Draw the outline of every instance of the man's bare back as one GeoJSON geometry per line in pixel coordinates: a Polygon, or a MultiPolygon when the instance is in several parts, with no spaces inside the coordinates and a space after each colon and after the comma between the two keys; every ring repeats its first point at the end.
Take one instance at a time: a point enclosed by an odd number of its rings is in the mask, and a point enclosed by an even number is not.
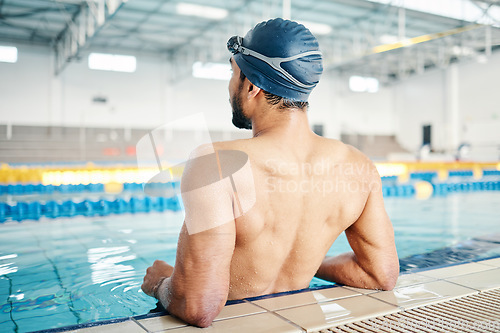
{"type": "MultiPolygon", "coordinates": [[[[233,110],[233,125],[253,130],[253,139],[223,142],[201,147],[194,152],[184,171],[181,186],[186,215],[179,239],[175,266],[157,260],[147,271],[142,288],[145,293],[158,299],[170,313],[196,326],[208,327],[229,299],[237,299],[278,292],[306,288],[314,276],[354,287],[392,290],[398,276],[399,268],[392,226],[384,208],[380,178],[373,163],[359,151],[338,141],[319,137],[311,131],[307,117],[307,96],[315,85],[305,85],[283,70],[269,64],[261,54],[241,45],[244,40],[236,36],[227,43],[234,55],[231,59],[233,74],[229,83],[230,102],[233,110]],[[343,230],[353,251],[334,257],[324,257],[343,230]],[[227,152],[246,156],[243,171],[232,174],[225,171],[240,169],[224,158],[227,152]],[[291,98],[260,89],[259,84],[291,98]],[[246,61],[253,57],[262,60],[249,66],[246,61]],[[267,75],[246,77],[255,70],[267,75]],[[239,66],[244,66],[246,73],[239,66]]],[[[312,50],[292,57],[290,61],[303,57],[318,56],[317,43],[308,30],[294,22],[276,19],[257,25],[254,29],[260,32],[246,41],[267,40],[272,36],[279,47],[275,52],[281,52],[286,46],[280,36],[293,32],[302,46],[312,42],[312,50]]],[[[301,63],[294,75],[303,75],[311,63],[309,80],[319,79],[317,66],[321,58],[301,63]]]]}
{"type": "Polygon", "coordinates": [[[358,151],[335,140],[324,139],[311,132],[294,143],[284,143],[279,140],[263,136],[248,140],[220,143],[216,144],[216,149],[233,150],[240,150],[248,154],[252,168],[257,200],[253,208],[245,214],[235,220],[236,230],[236,243],[231,265],[231,276],[229,292],[229,300],[271,293],[306,288],[322,263],[323,259],[337,237],[346,229],[355,222],[362,212],[371,189],[378,184],[372,163],[358,151]]]}

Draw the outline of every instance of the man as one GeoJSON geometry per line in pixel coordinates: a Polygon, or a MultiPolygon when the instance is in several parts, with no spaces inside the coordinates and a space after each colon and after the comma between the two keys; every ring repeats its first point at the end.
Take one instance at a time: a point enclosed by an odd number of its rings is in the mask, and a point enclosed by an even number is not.
{"type": "Polygon", "coordinates": [[[147,271],[142,288],[146,294],[158,298],[169,312],[191,324],[202,327],[209,326],[228,300],[306,288],[314,276],[354,287],[391,290],[395,285],[399,270],[392,225],[384,209],[380,178],[372,162],[357,150],[338,141],[319,137],[310,130],[306,113],[308,96],[319,80],[322,70],[322,60],[317,41],[305,27],[291,21],[276,19],[259,24],[243,38],[233,36],[227,44],[233,55],[230,60],[233,73],[229,85],[230,100],[233,110],[233,124],[241,128],[252,128],[253,139],[217,143],[213,145],[213,154],[205,154],[202,147],[194,156],[206,158],[203,163],[196,157],[185,169],[182,181],[183,200],[186,204],[186,220],[180,234],[175,268],[158,260],[147,271]],[[223,163],[223,153],[237,151],[248,156],[249,175],[236,180],[223,174],[223,168],[238,170],[231,162],[223,163]],[[336,257],[325,257],[333,242],[344,230],[353,251],[336,257]],[[207,184],[213,185],[217,173],[220,180],[231,178],[231,184],[201,193],[194,191],[207,184]]]}

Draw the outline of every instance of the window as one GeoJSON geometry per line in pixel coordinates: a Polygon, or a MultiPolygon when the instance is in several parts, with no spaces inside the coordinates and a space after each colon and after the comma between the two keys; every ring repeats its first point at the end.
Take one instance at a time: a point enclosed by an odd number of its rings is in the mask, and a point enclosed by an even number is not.
{"type": "Polygon", "coordinates": [[[332,28],[330,25],[326,24],[318,23],[307,21],[296,21],[301,24],[302,24],[312,32],[313,34],[318,35],[327,35],[331,33],[332,32],[332,28]]]}
{"type": "Polygon", "coordinates": [[[95,53],[90,53],[88,60],[88,65],[90,69],[108,71],[127,72],[131,73],[136,71],[136,56],[120,55],[109,54],[95,53]]]}
{"type": "Polygon", "coordinates": [[[209,19],[220,20],[224,19],[228,15],[228,11],[224,9],[188,3],[183,3],[181,2],[176,5],[176,10],[178,14],[189,16],[195,16],[209,19]]]}
{"type": "Polygon", "coordinates": [[[379,81],[375,78],[356,76],[351,76],[349,80],[349,88],[354,92],[365,92],[374,93],[378,92],[379,86],[379,81]]]}
{"type": "Polygon", "coordinates": [[[8,46],[0,46],[0,62],[15,63],[17,62],[18,56],[18,51],[16,47],[8,46]]]}
{"type": "Polygon", "coordinates": [[[192,73],[193,77],[198,78],[212,79],[221,80],[230,80],[231,76],[231,67],[229,64],[221,63],[210,63],[194,62],[192,69],[192,73]]]}

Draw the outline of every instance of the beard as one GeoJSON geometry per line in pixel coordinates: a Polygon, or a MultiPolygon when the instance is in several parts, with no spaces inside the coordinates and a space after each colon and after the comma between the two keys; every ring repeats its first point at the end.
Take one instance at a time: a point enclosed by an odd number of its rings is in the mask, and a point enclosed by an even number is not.
{"type": "Polygon", "coordinates": [[[244,115],[241,101],[240,97],[241,87],[240,85],[240,89],[230,101],[230,102],[232,109],[232,121],[233,125],[240,129],[252,129],[252,124],[250,119],[244,115]]]}

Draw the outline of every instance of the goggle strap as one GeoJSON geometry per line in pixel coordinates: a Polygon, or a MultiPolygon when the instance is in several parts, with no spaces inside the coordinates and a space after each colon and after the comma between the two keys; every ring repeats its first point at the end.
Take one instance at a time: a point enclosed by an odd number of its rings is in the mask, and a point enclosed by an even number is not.
{"type": "Polygon", "coordinates": [[[252,56],[266,63],[276,70],[283,74],[284,76],[297,86],[308,89],[314,87],[314,84],[310,85],[305,84],[299,81],[289,73],[281,67],[281,63],[291,61],[300,58],[312,55],[319,55],[323,54],[319,51],[309,51],[302,53],[289,57],[284,58],[276,57],[268,57],[250,49],[245,48],[240,44],[237,51],[243,54],[252,56]]]}

